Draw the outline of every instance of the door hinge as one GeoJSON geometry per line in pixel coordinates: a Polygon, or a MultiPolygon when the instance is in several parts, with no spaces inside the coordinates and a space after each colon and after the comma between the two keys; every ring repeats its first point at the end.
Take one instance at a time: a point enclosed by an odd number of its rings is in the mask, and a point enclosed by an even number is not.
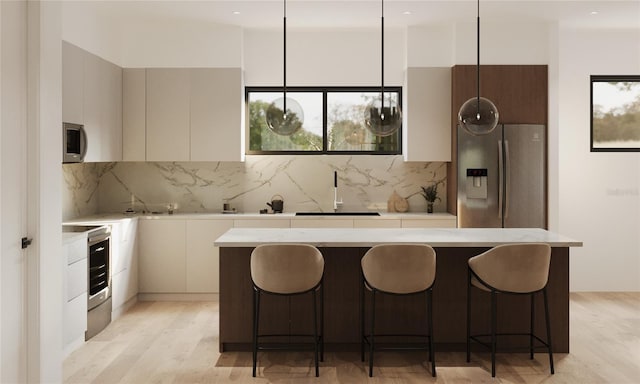
{"type": "Polygon", "coordinates": [[[24,237],[21,239],[22,249],[26,249],[29,245],[31,245],[33,239],[31,238],[24,237]]]}

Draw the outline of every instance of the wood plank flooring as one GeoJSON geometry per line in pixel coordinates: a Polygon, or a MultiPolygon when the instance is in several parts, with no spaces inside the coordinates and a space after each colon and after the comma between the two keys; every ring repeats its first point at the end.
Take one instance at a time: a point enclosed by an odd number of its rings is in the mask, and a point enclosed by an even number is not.
{"type": "Polygon", "coordinates": [[[98,335],[74,352],[63,362],[64,383],[335,383],[422,383],[427,382],[450,383],[640,383],[640,292],[628,293],[572,293],[570,297],[570,321],[571,325],[570,354],[555,354],[556,374],[550,376],[547,355],[539,353],[533,361],[525,354],[499,354],[497,361],[497,378],[491,379],[489,353],[472,354],[472,363],[466,363],[464,353],[436,353],[437,378],[431,378],[428,363],[416,352],[381,352],[377,354],[373,378],[368,378],[366,364],[360,362],[359,352],[325,353],[325,359],[320,368],[320,378],[314,378],[312,353],[268,352],[260,353],[258,378],[251,378],[251,353],[237,352],[219,354],[218,349],[218,302],[140,302],[98,335]]]}

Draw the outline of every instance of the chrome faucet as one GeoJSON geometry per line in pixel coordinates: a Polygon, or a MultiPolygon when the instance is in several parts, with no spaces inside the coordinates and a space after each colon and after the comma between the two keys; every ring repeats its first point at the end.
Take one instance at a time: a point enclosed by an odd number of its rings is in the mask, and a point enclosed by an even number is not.
{"type": "Polygon", "coordinates": [[[334,171],[334,194],[333,207],[334,213],[338,211],[340,206],[342,206],[343,202],[341,197],[339,201],[338,198],[338,191],[337,193],[338,187],[337,189],[338,185],[337,171],[334,171]]]}

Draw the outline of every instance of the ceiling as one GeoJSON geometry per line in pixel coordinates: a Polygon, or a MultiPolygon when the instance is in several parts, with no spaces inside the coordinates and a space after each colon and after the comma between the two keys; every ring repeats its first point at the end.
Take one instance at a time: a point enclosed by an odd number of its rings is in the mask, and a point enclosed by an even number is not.
{"type": "MultiPolygon", "coordinates": [[[[85,6],[95,7],[101,15],[124,20],[148,20],[161,21],[178,20],[197,23],[206,22],[250,28],[282,28],[283,0],[202,0],[198,1],[178,0],[171,1],[163,0],[79,0],[85,6]]],[[[631,28],[640,29],[640,1],[612,1],[608,0],[592,1],[562,0],[508,0],[484,1],[480,2],[480,16],[482,22],[555,22],[571,27],[594,28],[631,28]]],[[[380,26],[381,0],[287,0],[287,28],[371,28],[380,26]]],[[[456,0],[385,0],[384,5],[385,27],[399,28],[408,26],[431,25],[456,22],[466,22],[475,23],[477,1],[456,0]]],[[[75,1],[65,0],[67,4],[75,1]]]]}

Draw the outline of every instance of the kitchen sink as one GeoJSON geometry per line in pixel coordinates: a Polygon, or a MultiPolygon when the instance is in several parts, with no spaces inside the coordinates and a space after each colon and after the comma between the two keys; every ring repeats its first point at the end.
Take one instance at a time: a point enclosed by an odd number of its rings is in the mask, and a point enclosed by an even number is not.
{"type": "Polygon", "coordinates": [[[379,212],[359,211],[361,212],[296,212],[295,216],[380,216],[379,212]]]}

